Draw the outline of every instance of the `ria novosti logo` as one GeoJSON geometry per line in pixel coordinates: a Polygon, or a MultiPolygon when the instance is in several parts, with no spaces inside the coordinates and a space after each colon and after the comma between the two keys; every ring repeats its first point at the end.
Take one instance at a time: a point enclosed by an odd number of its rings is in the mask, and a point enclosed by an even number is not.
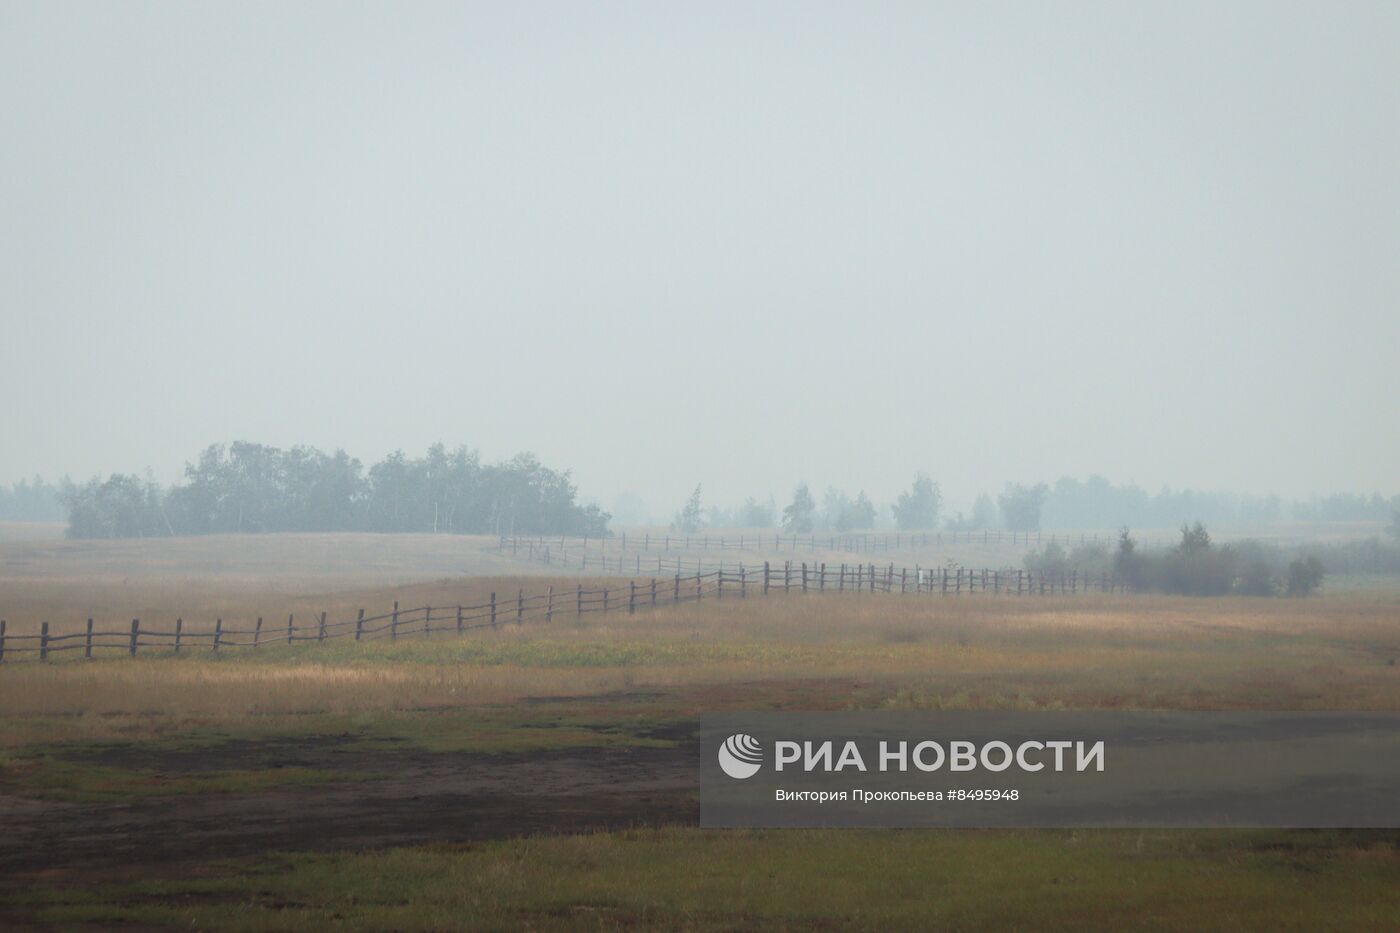
{"type": "MultiPolygon", "coordinates": [[[[924,773],[941,771],[998,773],[1010,770],[1031,773],[1047,770],[1055,772],[1105,771],[1105,740],[1027,740],[1015,745],[998,739],[982,743],[966,740],[943,742],[929,740],[913,742],[880,740],[873,764],[877,772],[908,772],[911,767],[924,773]]],[[[837,773],[847,770],[869,773],[871,748],[862,749],[859,742],[775,740],[773,772],[789,771],[837,773]]],[[[745,732],[730,735],[719,748],[718,761],[725,775],[741,781],[755,775],[763,765],[764,754],[762,743],[745,732]]]]}
{"type": "Polygon", "coordinates": [[[729,736],[721,746],[718,753],[719,764],[726,775],[735,779],[747,779],[757,773],[761,766],[763,755],[762,745],[749,734],[739,733],[729,736]]]}

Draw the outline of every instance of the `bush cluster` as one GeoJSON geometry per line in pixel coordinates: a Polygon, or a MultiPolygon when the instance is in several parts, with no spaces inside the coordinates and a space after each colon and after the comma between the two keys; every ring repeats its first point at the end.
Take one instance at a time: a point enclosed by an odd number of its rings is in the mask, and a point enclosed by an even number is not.
{"type": "Polygon", "coordinates": [[[609,516],[594,506],[579,505],[568,473],[551,470],[526,453],[504,463],[486,464],[465,447],[450,451],[436,444],[421,458],[410,458],[398,451],[366,469],[343,451],[328,454],[308,446],[283,449],[238,441],[228,447],[212,446],[186,468],[186,482],[170,487],[137,476],[117,474],[64,489],[71,538],[141,537],[219,533],[296,531],[303,532],[340,531],[494,533],[605,535],[609,516]]]}
{"type": "Polygon", "coordinates": [[[1127,529],[1121,531],[1118,548],[1113,558],[1114,574],[1135,589],[1185,595],[1206,596],[1236,595],[1301,597],[1314,593],[1322,584],[1325,574],[1324,564],[1316,555],[1301,556],[1285,564],[1280,551],[1249,540],[1232,545],[1216,545],[1202,524],[1198,522],[1193,526],[1183,526],[1181,540],[1175,547],[1157,552],[1141,551],[1127,529]]]}

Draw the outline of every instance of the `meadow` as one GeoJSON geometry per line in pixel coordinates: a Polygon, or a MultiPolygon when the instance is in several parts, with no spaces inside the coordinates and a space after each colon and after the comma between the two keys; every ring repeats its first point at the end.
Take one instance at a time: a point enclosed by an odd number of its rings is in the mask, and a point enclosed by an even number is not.
{"type": "MultiPolygon", "coordinates": [[[[428,639],[267,647],[246,651],[0,664],[0,922],[46,927],[133,925],[142,928],[737,928],[1100,928],[1387,927],[1400,912],[1400,839],[1388,832],[1180,831],[715,831],[696,828],[695,723],[701,713],[727,709],[1400,709],[1400,596],[1351,587],[1307,600],[1110,595],[1032,596],[773,595],[488,628],[428,639]]],[[[0,604],[78,618],[100,603],[118,614],[190,612],[191,601],[232,617],[264,613],[468,601],[484,591],[574,585],[574,577],[514,577],[452,541],[409,541],[363,573],[313,553],[332,544],[246,538],[222,548],[216,543],[132,556],[116,545],[2,565],[0,604]],[[411,565],[432,579],[401,578],[411,565]]]]}

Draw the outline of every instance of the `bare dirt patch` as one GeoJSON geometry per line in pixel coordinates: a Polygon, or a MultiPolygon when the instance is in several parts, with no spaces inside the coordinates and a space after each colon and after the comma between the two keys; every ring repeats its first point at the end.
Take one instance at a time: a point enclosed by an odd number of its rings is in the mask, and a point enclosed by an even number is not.
{"type": "Polygon", "coordinates": [[[208,749],[154,750],[135,747],[103,750],[101,764],[172,772],[301,767],[383,775],[379,779],[284,789],[253,794],[205,794],[94,805],[0,800],[6,826],[0,841],[0,872],[15,881],[38,874],[86,873],[100,867],[215,859],[291,850],[361,850],[388,846],[463,842],[544,833],[566,833],[697,822],[696,777],[697,750],[692,731],[673,747],[589,747],[509,754],[439,753],[413,749],[362,749],[335,735],[306,740],[233,741],[208,749]]]}

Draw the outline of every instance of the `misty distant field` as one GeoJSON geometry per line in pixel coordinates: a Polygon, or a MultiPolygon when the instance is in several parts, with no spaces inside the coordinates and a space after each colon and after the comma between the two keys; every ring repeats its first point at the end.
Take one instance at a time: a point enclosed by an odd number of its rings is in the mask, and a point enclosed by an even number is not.
{"type": "MultiPolygon", "coordinates": [[[[496,536],[346,533],[236,535],[64,541],[60,525],[12,523],[0,526],[0,613],[15,634],[30,633],[47,620],[55,633],[77,630],[91,616],[99,625],[126,624],[134,617],[155,625],[181,618],[196,631],[211,627],[217,617],[230,624],[326,611],[333,617],[424,599],[437,606],[473,602],[492,592],[540,591],[549,576],[572,584],[581,579],[671,577],[679,563],[683,572],[743,565],[756,573],[767,560],[777,573],[785,562],[836,571],[840,565],[916,567],[1019,568],[1028,554],[1055,541],[1070,549],[1095,539],[1107,548],[1114,536],[1108,531],[1046,533],[1013,542],[1008,535],[940,532],[925,544],[922,537],[885,532],[848,536],[846,549],[829,548],[831,534],[797,539],[760,529],[711,529],[690,538],[663,528],[634,528],[606,540],[569,539],[561,552],[558,537],[522,537],[504,542],[496,536]]],[[[1277,542],[1351,540],[1377,533],[1369,523],[1277,528],[1270,540],[1277,542]]],[[[1330,578],[1325,595],[1397,590],[1394,578],[1330,578]]],[[[1173,541],[1174,531],[1140,535],[1145,544],[1173,541]]],[[[1245,534],[1225,532],[1217,537],[1224,542],[1245,534]]]]}
{"type": "Polygon", "coordinates": [[[30,522],[0,521],[0,544],[18,541],[51,541],[60,540],[64,537],[65,525],[59,522],[30,522]]]}
{"type": "MultiPolygon", "coordinates": [[[[1400,909],[1400,853],[1393,834],[1374,832],[727,832],[696,829],[696,717],[723,709],[1400,709],[1400,594],[1357,586],[1314,599],[1196,599],[1128,594],[1060,596],[773,595],[578,617],[410,639],[209,652],[3,663],[0,669],[1,922],[154,928],[485,927],[796,928],[821,920],[862,928],[1118,925],[1189,927],[1382,925],[1400,909]]],[[[282,535],[122,542],[18,542],[0,546],[0,601],[16,632],[29,620],[184,616],[194,626],[266,615],[475,601],[490,591],[570,590],[581,579],[502,554],[495,540],[443,536],[282,535]]]]}
{"type": "Polygon", "coordinates": [[[193,625],[211,625],[216,616],[231,621],[295,613],[354,611],[357,607],[390,605],[396,586],[437,582],[442,604],[459,602],[458,593],[489,589],[491,576],[532,577],[548,570],[496,553],[494,538],[451,535],[279,534],[87,541],[33,540],[0,543],[0,616],[9,620],[13,632],[30,631],[38,621],[51,621],[56,631],[73,629],[89,617],[108,622],[139,618],[165,622],[182,616],[193,625]]]}
{"type": "Polygon", "coordinates": [[[657,532],[654,548],[640,548],[642,531],[628,538],[588,542],[585,563],[577,539],[570,540],[569,565],[563,565],[556,538],[543,538],[555,562],[544,564],[542,553],[531,561],[530,538],[512,547],[491,536],[344,533],[322,534],[219,535],[173,538],[66,541],[60,537],[0,542],[0,614],[17,634],[32,632],[40,621],[50,621],[55,633],[76,630],[88,619],[125,625],[134,617],[155,624],[182,618],[197,631],[221,617],[229,624],[326,611],[333,617],[388,608],[396,598],[408,606],[421,598],[440,606],[477,601],[491,592],[541,591],[548,576],[572,583],[577,579],[671,577],[677,559],[690,574],[696,560],[708,570],[719,563],[759,570],[766,559],[777,569],[786,561],[827,564],[833,574],[841,563],[867,564],[935,567],[954,559],[972,568],[1019,566],[1028,549],[1025,545],[969,543],[921,546],[868,552],[790,547],[786,537],[775,548],[772,531],[737,530],[696,536],[688,549],[681,534],[663,551],[664,531],[657,532]],[[745,534],[746,548],[717,548],[722,535],[732,544],[745,534]],[[701,547],[704,539],[714,540],[715,548],[701,547]]]}

